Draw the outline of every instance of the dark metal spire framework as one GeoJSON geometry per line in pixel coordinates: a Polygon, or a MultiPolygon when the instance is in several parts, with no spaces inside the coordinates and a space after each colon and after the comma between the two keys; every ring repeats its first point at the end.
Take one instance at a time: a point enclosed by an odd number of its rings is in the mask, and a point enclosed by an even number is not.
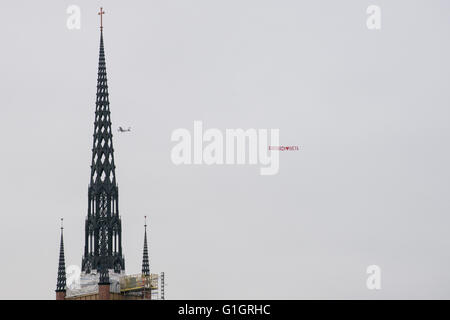
{"type": "MultiPolygon", "coordinates": [[[[150,276],[149,260],[148,256],[147,237],[147,226],[146,221],[144,227],[145,227],[144,238],[143,260],[142,265],[142,274],[145,276],[150,276]]],[[[145,217],[145,222],[146,220],[146,215],[145,217]]]]}
{"type": "MultiPolygon", "coordinates": [[[[118,187],[116,182],[114,158],[114,151],[112,137],[108,89],[102,25],[100,35],[100,43],[98,73],[94,129],[90,183],[88,189],[88,212],[85,224],[85,242],[84,255],[82,261],[82,270],[89,274],[91,270],[108,269],[113,269],[117,274],[125,269],[125,261],[122,253],[121,236],[121,220],[119,215],[118,196],[118,187]],[[101,241],[103,241],[105,253],[101,258],[101,241]]],[[[104,13],[101,9],[101,18],[104,13]]]]}
{"type": "Polygon", "coordinates": [[[101,237],[100,244],[100,256],[99,275],[100,273],[99,280],[99,284],[108,284],[110,283],[109,278],[109,274],[107,262],[108,262],[107,257],[106,235],[106,227],[102,227],[101,234],[100,232],[101,237]]]}
{"type": "Polygon", "coordinates": [[[63,224],[63,220],[61,217],[61,233],[60,250],[57,281],[56,290],[54,291],[59,292],[67,291],[66,290],[66,279],[65,260],[64,253],[63,232],[63,227],[62,222],[63,224]]]}

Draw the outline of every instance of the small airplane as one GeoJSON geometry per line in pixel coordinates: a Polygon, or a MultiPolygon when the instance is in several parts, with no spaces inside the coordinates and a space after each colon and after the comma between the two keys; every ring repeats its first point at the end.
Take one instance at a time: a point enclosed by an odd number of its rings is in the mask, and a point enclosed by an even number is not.
{"type": "Polygon", "coordinates": [[[126,132],[130,132],[131,131],[131,127],[126,128],[128,129],[123,129],[120,125],[118,128],[118,132],[123,132],[121,133],[126,132]]]}

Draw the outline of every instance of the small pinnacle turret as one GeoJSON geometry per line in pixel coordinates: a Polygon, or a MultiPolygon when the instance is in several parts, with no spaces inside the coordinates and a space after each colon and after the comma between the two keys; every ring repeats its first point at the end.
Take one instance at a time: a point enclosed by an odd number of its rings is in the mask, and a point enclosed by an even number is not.
{"type": "Polygon", "coordinates": [[[149,276],[150,274],[149,260],[148,255],[147,236],[147,228],[146,217],[145,215],[145,220],[144,229],[145,227],[144,236],[144,242],[143,255],[142,270],[142,274],[145,276],[149,276]]]}
{"type": "Polygon", "coordinates": [[[56,288],[57,296],[59,292],[65,292],[66,290],[66,280],[65,259],[64,252],[63,231],[63,218],[61,218],[61,235],[60,246],[59,263],[58,268],[57,283],[56,288]]]}

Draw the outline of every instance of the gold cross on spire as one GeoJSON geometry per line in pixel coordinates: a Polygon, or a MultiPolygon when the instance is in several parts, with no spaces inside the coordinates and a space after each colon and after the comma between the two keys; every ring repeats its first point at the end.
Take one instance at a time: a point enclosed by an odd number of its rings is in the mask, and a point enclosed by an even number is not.
{"type": "Polygon", "coordinates": [[[105,12],[104,12],[102,6],[100,9],[100,12],[97,14],[100,15],[100,29],[104,28],[103,27],[102,18],[104,13],[105,14],[105,12]]]}

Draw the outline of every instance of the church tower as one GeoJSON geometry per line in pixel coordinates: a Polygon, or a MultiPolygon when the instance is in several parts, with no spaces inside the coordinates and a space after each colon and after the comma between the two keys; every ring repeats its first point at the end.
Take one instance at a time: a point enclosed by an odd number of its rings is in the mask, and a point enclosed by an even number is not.
{"type": "Polygon", "coordinates": [[[119,213],[118,196],[118,186],[116,181],[114,157],[113,138],[111,126],[111,118],[104,47],[102,17],[105,11],[101,8],[99,14],[101,18],[100,35],[100,42],[97,85],[96,101],[90,181],[88,189],[88,210],[85,225],[85,238],[84,255],[82,259],[82,271],[88,274],[93,270],[100,271],[101,268],[120,273],[125,270],[125,262],[122,252],[121,221],[119,213]]]}
{"type": "MultiPolygon", "coordinates": [[[[83,252],[80,277],[75,282],[72,276],[66,284],[66,279],[62,219],[61,223],[61,240],[56,292],[56,300],[150,300],[158,298],[159,281],[161,280],[161,297],[164,298],[163,275],[151,274],[150,269],[147,241],[147,224],[145,219],[144,244],[142,263],[142,273],[125,275],[125,262],[122,250],[122,239],[121,218],[119,214],[119,197],[115,169],[112,127],[106,68],[102,20],[104,12],[100,7],[100,43],[97,85],[90,179],[88,189],[88,199],[87,216],[85,221],[84,254],[83,252]]],[[[140,260],[140,256],[136,255],[136,259],[140,260]]]]}

